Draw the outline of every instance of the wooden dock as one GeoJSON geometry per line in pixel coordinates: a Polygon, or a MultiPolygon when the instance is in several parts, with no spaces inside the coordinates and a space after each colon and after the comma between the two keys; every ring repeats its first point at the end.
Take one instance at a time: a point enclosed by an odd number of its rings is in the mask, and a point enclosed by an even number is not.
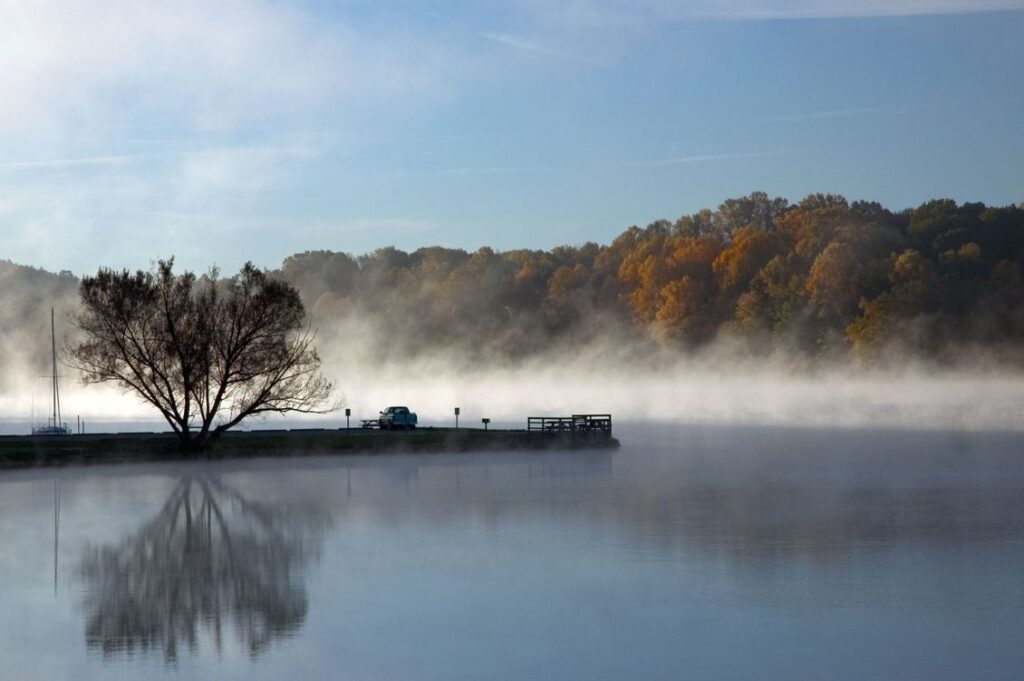
{"type": "Polygon", "coordinates": [[[562,433],[595,434],[610,437],[612,433],[612,418],[610,414],[578,414],[566,417],[527,417],[527,430],[552,433],[562,433]]]}

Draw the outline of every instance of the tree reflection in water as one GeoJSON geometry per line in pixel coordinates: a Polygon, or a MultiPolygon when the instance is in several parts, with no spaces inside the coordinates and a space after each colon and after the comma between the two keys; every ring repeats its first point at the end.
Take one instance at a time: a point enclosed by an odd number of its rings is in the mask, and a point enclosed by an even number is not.
{"type": "Polygon", "coordinates": [[[214,478],[181,478],[159,513],[134,534],[115,545],[87,548],[79,569],[85,583],[86,643],[91,650],[101,650],[104,657],[131,656],[160,648],[168,662],[176,660],[182,642],[195,652],[201,637],[208,636],[219,652],[223,649],[225,626],[233,626],[241,644],[254,656],[267,649],[274,640],[291,636],[305,620],[309,603],[304,584],[304,569],[319,545],[311,532],[325,525],[328,515],[310,507],[298,508],[251,501],[214,478]]]}

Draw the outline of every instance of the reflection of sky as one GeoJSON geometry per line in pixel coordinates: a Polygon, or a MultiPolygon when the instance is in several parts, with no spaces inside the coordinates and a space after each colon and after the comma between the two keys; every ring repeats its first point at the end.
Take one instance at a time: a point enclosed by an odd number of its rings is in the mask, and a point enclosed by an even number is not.
{"type": "Polygon", "coordinates": [[[0,482],[0,570],[7,586],[0,592],[0,657],[19,678],[138,678],[142,673],[190,678],[722,678],[1013,678],[1019,666],[1024,585],[1018,569],[1024,556],[1024,478],[1017,435],[880,433],[705,428],[623,432],[626,444],[618,453],[324,458],[7,473],[0,482]],[[328,517],[331,525],[320,552],[303,577],[310,612],[299,629],[254,659],[229,636],[219,657],[207,639],[168,668],[158,653],[110,663],[85,649],[81,583],[74,569],[86,545],[115,545],[157,514],[182,472],[212,474],[245,497],[305,517],[328,517]],[[53,477],[61,478],[60,593],[53,597],[53,477]]]}

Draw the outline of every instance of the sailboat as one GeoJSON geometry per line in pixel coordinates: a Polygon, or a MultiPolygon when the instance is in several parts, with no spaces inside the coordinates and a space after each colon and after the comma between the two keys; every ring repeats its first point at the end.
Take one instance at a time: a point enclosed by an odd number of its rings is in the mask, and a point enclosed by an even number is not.
{"type": "Polygon", "coordinates": [[[59,383],[57,369],[57,356],[55,335],[54,311],[51,307],[51,335],[52,357],[52,414],[46,425],[32,427],[32,435],[70,435],[72,432],[68,425],[61,420],[59,389],[59,383]]]}

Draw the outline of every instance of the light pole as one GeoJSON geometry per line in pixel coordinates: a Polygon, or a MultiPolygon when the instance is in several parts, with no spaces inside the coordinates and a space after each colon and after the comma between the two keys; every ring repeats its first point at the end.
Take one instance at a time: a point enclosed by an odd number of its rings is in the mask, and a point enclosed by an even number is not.
{"type": "Polygon", "coordinates": [[[456,406],[455,408],[454,406],[455,424],[455,428],[458,429],[458,425],[460,412],[460,407],[456,406]]]}
{"type": "Polygon", "coordinates": [[[349,434],[350,430],[350,419],[351,411],[350,407],[345,409],[346,423],[346,434],[349,434]]]}

